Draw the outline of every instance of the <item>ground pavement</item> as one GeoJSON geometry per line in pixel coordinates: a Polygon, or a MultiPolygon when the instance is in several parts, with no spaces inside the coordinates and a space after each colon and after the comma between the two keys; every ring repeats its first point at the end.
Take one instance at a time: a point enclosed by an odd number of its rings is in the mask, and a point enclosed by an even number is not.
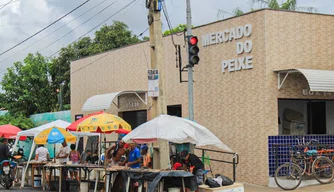
{"type": "MultiPolygon", "coordinates": [[[[295,192],[334,192],[334,183],[330,183],[332,184],[325,184],[321,185],[321,184],[311,186],[301,187],[294,190],[292,191],[295,192]]],[[[254,185],[248,184],[244,184],[244,186],[245,192],[274,192],[285,191],[279,188],[272,188],[261,186],[254,185]]]]}
{"type": "MultiPolygon", "coordinates": [[[[334,192],[334,183],[330,183],[332,184],[322,185],[314,185],[312,186],[302,187],[292,191],[293,192],[334,192]]],[[[278,188],[272,188],[260,186],[249,184],[244,184],[245,192],[280,192],[285,191],[278,188]]],[[[11,191],[29,192],[33,192],[42,191],[42,190],[37,188],[33,189],[29,187],[28,187],[21,189],[18,187],[13,187],[8,190],[6,190],[2,187],[0,185],[0,192],[11,191]]]]}

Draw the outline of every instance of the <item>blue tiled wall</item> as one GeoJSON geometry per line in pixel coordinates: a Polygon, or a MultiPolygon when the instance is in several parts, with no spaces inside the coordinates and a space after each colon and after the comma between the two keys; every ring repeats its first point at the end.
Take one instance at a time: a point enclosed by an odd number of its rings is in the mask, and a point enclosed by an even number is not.
{"type": "MultiPolygon", "coordinates": [[[[298,143],[296,139],[297,138],[301,139],[304,136],[292,136],[282,135],[280,136],[268,136],[268,140],[269,170],[269,176],[274,176],[275,171],[277,167],[276,166],[275,148],[274,146],[275,144],[282,145],[288,145],[286,146],[280,146],[276,149],[278,149],[277,154],[279,154],[278,159],[278,166],[279,166],[289,161],[289,147],[293,145],[297,145],[298,143]]],[[[305,142],[309,142],[311,139],[315,139],[319,141],[319,144],[327,145],[331,145],[334,149],[334,135],[305,135],[304,138],[305,138],[305,142]]]]}

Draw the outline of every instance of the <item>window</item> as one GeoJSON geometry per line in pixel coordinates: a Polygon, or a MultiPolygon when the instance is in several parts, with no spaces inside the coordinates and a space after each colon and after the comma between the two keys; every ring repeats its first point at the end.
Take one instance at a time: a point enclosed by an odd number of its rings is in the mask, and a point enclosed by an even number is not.
{"type": "Polygon", "coordinates": [[[278,99],[278,121],[279,135],[294,135],[317,134],[334,134],[334,101],[316,100],[300,100],[278,99]]]}

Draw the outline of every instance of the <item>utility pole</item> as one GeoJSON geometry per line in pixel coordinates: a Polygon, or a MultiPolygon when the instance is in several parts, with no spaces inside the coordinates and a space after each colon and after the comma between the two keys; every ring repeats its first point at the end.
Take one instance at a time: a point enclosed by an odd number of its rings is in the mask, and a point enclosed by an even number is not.
{"type": "MultiPolygon", "coordinates": [[[[157,0],[146,1],[148,5],[146,5],[149,10],[149,14],[148,18],[150,27],[150,45],[151,49],[150,53],[151,57],[151,69],[157,69],[159,73],[159,97],[152,97],[151,102],[150,113],[152,118],[161,114],[167,114],[167,110],[165,96],[165,67],[163,63],[163,55],[164,55],[162,39],[162,34],[161,13],[160,14],[161,7],[161,3],[157,0]]],[[[153,161],[153,169],[165,169],[170,167],[169,151],[169,147],[168,142],[164,141],[158,141],[154,148],[153,161]]]]}
{"type": "MultiPolygon", "coordinates": [[[[194,67],[188,63],[188,106],[189,120],[194,121],[194,115],[193,98],[193,71],[192,67],[194,67]]],[[[192,36],[192,32],[191,13],[191,9],[190,0],[186,0],[186,6],[187,24],[187,39],[192,36]]],[[[194,145],[190,143],[189,148],[190,152],[193,153],[194,153],[194,145]]],[[[190,55],[189,51],[188,54],[190,55]]]]}

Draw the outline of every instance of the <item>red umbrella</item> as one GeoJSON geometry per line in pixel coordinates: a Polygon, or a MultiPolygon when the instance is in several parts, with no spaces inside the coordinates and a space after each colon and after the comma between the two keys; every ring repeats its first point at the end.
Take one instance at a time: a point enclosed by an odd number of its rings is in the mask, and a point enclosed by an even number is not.
{"type": "MultiPolygon", "coordinates": [[[[6,138],[9,139],[15,139],[16,136],[18,132],[22,131],[21,129],[17,127],[10,124],[5,124],[7,125],[1,125],[0,128],[0,137],[6,138]]],[[[26,138],[26,136],[22,136],[21,135],[20,140],[25,140],[26,138]]]]}
{"type": "Polygon", "coordinates": [[[81,118],[69,125],[66,129],[68,131],[77,131],[77,125],[87,118],[91,116],[101,114],[105,112],[103,111],[98,111],[100,112],[93,113],[85,116],[81,118]]]}

